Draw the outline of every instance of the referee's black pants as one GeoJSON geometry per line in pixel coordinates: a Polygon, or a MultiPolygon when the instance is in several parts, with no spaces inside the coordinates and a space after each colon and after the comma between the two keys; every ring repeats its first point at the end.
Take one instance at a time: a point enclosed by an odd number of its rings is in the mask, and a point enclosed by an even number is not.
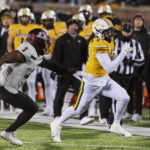
{"type": "Polygon", "coordinates": [[[16,130],[22,125],[26,123],[38,110],[37,104],[29,97],[23,93],[19,91],[18,92],[17,94],[12,93],[8,91],[3,87],[0,87],[0,99],[9,104],[10,104],[15,107],[19,108],[23,110],[18,116],[16,120],[5,130],[8,132],[12,132],[16,130]]]}
{"type": "Polygon", "coordinates": [[[142,113],[142,107],[143,91],[143,81],[138,77],[134,77],[131,79],[130,92],[129,90],[130,94],[130,100],[127,108],[128,112],[128,113],[133,114],[135,109],[135,113],[137,113],[141,115],[142,113]]]}

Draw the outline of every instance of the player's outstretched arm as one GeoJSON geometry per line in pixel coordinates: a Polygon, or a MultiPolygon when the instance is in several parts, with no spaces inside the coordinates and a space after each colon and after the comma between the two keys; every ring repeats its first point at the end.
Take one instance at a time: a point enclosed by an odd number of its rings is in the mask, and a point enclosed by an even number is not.
{"type": "Polygon", "coordinates": [[[43,59],[42,63],[38,65],[40,66],[47,69],[54,71],[58,73],[65,74],[72,74],[76,72],[77,70],[73,68],[67,68],[61,65],[51,61],[52,60],[49,60],[43,59]]]}
{"type": "Polygon", "coordinates": [[[85,72],[76,70],[77,69],[72,68],[68,68],[58,64],[49,60],[43,59],[42,63],[38,66],[40,66],[48,69],[59,73],[62,74],[68,74],[72,75],[79,80],[82,80],[83,76],[85,78],[89,77],[88,76],[85,72]]]}
{"type": "Polygon", "coordinates": [[[22,63],[25,62],[25,58],[24,57],[20,52],[16,51],[12,52],[11,52],[5,55],[0,58],[0,66],[5,63],[13,63],[18,62],[22,63]]]}

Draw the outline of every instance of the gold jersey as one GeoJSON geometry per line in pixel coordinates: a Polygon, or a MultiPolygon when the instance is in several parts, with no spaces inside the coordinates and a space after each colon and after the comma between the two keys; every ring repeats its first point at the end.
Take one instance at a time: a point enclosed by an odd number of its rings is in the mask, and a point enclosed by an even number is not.
{"type": "Polygon", "coordinates": [[[91,35],[93,30],[92,31],[93,22],[89,22],[88,25],[83,28],[82,31],[80,31],[79,35],[83,37],[87,40],[89,39],[90,35],[91,35]]]}
{"type": "Polygon", "coordinates": [[[67,31],[66,23],[62,21],[60,22],[55,22],[54,27],[54,28],[56,32],[57,36],[60,36],[66,33],[67,31]]]}
{"type": "Polygon", "coordinates": [[[107,53],[109,56],[111,58],[113,54],[114,44],[113,37],[110,43],[105,40],[100,39],[100,38],[95,37],[90,41],[89,46],[89,56],[88,60],[86,64],[86,71],[87,73],[92,75],[96,77],[100,77],[108,74],[109,73],[105,70],[97,59],[95,55],[98,53],[107,53]]]}
{"type": "Polygon", "coordinates": [[[8,33],[10,33],[8,34],[14,37],[14,49],[16,50],[19,46],[21,43],[26,42],[27,37],[29,32],[33,29],[38,28],[40,28],[40,26],[35,24],[29,24],[26,26],[21,25],[23,24],[14,24],[10,25],[8,33]]]}

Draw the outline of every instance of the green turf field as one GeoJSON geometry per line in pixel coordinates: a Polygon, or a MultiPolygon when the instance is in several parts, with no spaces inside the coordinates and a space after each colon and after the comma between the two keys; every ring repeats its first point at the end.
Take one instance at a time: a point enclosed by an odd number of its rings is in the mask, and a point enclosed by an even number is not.
{"type": "MultiPolygon", "coordinates": [[[[50,136],[50,132],[49,125],[45,124],[35,123],[28,123],[22,127],[18,130],[17,130],[16,134],[19,139],[23,141],[23,146],[19,147],[13,145],[8,142],[3,140],[4,139],[0,139],[0,150],[150,150],[150,137],[142,136],[137,136],[135,135],[131,138],[126,138],[122,137],[119,135],[107,132],[108,131],[101,131],[86,129],[82,129],[66,127],[63,127],[62,132],[62,142],[63,143],[59,144],[53,142],[51,137],[50,136]]],[[[4,119],[0,119],[0,131],[1,131],[7,127],[13,120],[4,119]]]]}

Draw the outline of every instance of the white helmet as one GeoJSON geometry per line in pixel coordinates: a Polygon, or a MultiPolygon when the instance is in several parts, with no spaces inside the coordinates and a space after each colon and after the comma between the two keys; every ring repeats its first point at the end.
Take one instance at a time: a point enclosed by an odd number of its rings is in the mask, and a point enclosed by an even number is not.
{"type": "Polygon", "coordinates": [[[108,5],[104,5],[106,6],[100,6],[98,9],[98,14],[104,14],[102,13],[112,14],[112,10],[110,6],[108,5]]]}
{"type": "Polygon", "coordinates": [[[18,13],[18,17],[26,16],[31,17],[31,12],[29,8],[23,8],[19,9],[18,13]]]}
{"type": "Polygon", "coordinates": [[[100,38],[104,38],[103,35],[103,31],[107,30],[113,27],[113,25],[111,21],[107,19],[98,19],[94,21],[93,26],[93,31],[94,35],[100,38]]]}
{"type": "Polygon", "coordinates": [[[80,13],[73,15],[72,19],[79,21],[80,21],[84,24],[82,25],[85,26],[85,23],[86,21],[84,16],[83,13],[80,13]]]}
{"type": "Polygon", "coordinates": [[[51,10],[46,10],[48,11],[44,11],[41,16],[41,20],[51,19],[55,19],[53,20],[56,21],[56,15],[55,11],[51,10]]]}
{"type": "Polygon", "coordinates": [[[84,12],[84,11],[89,13],[90,15],[90,20],[92,17],[93,11],[91,6],[89,5],[84,5],[80,7],[78,11],[80,13],[84,12]]]}

